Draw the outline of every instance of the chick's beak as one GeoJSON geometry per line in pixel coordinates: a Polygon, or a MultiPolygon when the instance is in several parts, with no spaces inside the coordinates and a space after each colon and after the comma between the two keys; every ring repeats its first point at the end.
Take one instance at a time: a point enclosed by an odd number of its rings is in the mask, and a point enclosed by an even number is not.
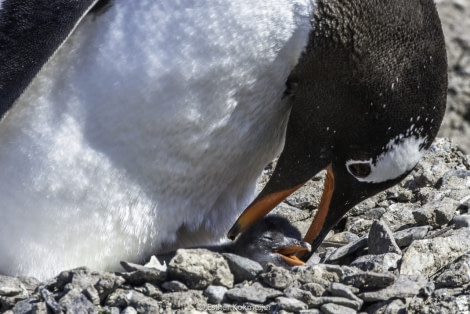
{"type": "Polygon", "coordinates": [[[296,241],[296,243],[286,246],[280,248],[274,253],[280,254],[283,259],[288,265],[293,266],[300,266],[306,264],[297,256],[301,256],[311,251],[311,247],[310,244],[304,241],[296,241]]]}

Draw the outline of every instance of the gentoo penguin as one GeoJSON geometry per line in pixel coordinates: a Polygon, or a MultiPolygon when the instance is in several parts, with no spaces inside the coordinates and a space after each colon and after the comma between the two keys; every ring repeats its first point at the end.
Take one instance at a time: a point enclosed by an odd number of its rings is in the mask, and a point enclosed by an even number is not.
{"type": "Polygon", "coordinates": [[[321,205],[307,238],[316,246],[328,230],[354,204],[398,182],[409,172],[434,139],[444,112],[446,87],[446,59],[440,23],[432,0],[360,1],[314,0],[203,0],[199,1],[149,0],[68,1],[64,0],[4,0],[0,2],[0,274],[29,275],[44,279],[64,269],[85,265],[96,270],[118,270],[120,260],[141,262],[156,252],[218,240],[224,236],[241,212],[246,209],[229,234],[233,238],[320,170],[329,170],[321,205]],[[265,165],[283,151],[273,177],[253,203],[255,183],[265,165]]]}
{"type": "MultiPolygon", "coordinates": [[[[193,247],[194,248],[203,248],[220,253],[230,253],[245,257],[258,262],[264,265],[270,263],[284,267],[305,265],[305,263],[296,256],[302,254],[310,252],[310,244],[302,240],[301,232],[295,227],[285,218],[281,216],[271,214],[262,218],[248,228],[238,237],[234,241],[230,242],[213,245],[193,247]]],[[[168,264],[175,255],[177,251],[173,251],[168,253],[157,255],[159,261],[164,262],[168,264]]]]}

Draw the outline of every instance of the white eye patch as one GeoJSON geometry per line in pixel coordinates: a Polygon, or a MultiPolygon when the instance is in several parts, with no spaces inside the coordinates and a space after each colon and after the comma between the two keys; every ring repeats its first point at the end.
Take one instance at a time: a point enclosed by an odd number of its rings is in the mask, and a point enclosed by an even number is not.
{"type": "Polygon", "coordinates": [[[378,157],[374,164],[372,158],[366,160],[348,160],[346,163],[346,167],[349,173],[361,182],[378,183],[394,179],[400,176],[413,168],[424,154],[425,150],[421,148],[426,138],[412,136],[395,143],[395,139],[392,139],[385,147],[385,152],[378,157]],[[370,173],[366,176],[360,177],[351,172],[351,166],[357,164],[370,164],[370,173]]]}

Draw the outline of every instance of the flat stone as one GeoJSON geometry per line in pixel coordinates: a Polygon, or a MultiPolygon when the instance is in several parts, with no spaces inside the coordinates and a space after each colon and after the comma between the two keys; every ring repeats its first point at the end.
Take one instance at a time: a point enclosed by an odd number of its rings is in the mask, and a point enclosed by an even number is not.
{"type": "Polygon", "coordinates": [[[440,272],[434,279],[437,288],[445,287],[449,287],[453,288],[456,287],[460,287],[466,284],[470,283],[470,254],[466,254],[458,259],[458,260],[447,266],[442,270],[440,272]]]}
{"type": "Polygon", "coordinates": [[[157,268],[152,267],[148,267],[132,263],[122,261],[121,265],[127,272],[121,274],[127,281],[135,285],[139,285],[146,282],[157,283],[163,282],[167,277],[167,273],[157,268]]]}
{"type": "Polygon", "coordinates": [[[364,272],[363,272],[359,273],[345,276],[342,281],[343,284],[350,285],[362,289],[378,289],[386,287],[390,285],[394,282],[396,278],[393,274],[389,273],[364,272]]]}
{"type": "Polygon", "coordinates": [[[337,249],[330,255],[328,257],[325,262],[331,262],[336,261],[357,251],[361,249],[366,247],[368,242],[368,236],[364,236],[352,242],[337,249]]]}
{"type": "Polygon", "coordinates": [[[4,313],[9,314],[21,314],[25,313],[44,314],[49,314],[47,307],[45,302],[42,302],[36,298],[27,298],[29,299],[22,300],[17,302],[10,311],[7,311],[4,313]]]}
{"type": "Polygon", "coordinates": [[[208,297],[208,302],[214,304],[220,304],[224,300],[225,294],[226,293],[228,289],[226,287],[220,286],[215,286],[211,285],[206,288],[204,292],[204,296],[208,297]]]}
{"type": "Polygon", "coordinates": [[[383,272],[394,270],[398,268],[398,262],[401,260],[402,256],[398,254],[394,253],[384,253],[386,254],[374,255],[364,255],[357,258],[357,259],[350,263],[350,265],[358,268],[364,271],[383,272]]]}
{"type": "Polygon", "coordinates": [[[133,290],[118,289],[110,294],[106,300],[105,305],[110,307],[125,308],[129,306],[133,307],[140,313],[158,313],[161,307],[160,303],[153,299],[148,297],[141,293],[133,290]]]}
{"type": "Polygon", "coordinates": [[[347,231],[343,232],[342,232],[335,234],[327,239],[330,242],[334,242],[346,244],[356,241],[359,239],[359,236],[351,232],[347,231]]]}
{"type": "Polygon", "coordinates": [[[190,289],[203,289],[210,285],[221,285],[229,288],[233,287],[234,279],[227,262],[222,255],[210,251],[205,249],[178,249],[174,258],[172,258],[168,266],[168,277],[179,280],[187,285],[190,289]]]}
{"type": "Polygon", "coordinates": [[[409,246],[403,257],[400,272],[401,274],[418,275],[423,275],[428,278],[442,268],[449,264],[450,264],[462,255],[470,251],[470,229],[462,228],[463,229],[454,230],[449,236],[443,237],[438,237],[430,239],[426,239],[415,241],[409,246]]]}
{"type": "Polygon", "coordinates": [[[359,298],[352,292],[350,287],[340,283],[332,283],[330,287],[329,291],[333,296],[337,296],[346,298],[354,301],[358,303],[359,305],[359,309],[362,307],[363,301],[359,298]]]}
{"type": "Polygon", "coordinates": [[[130,306],[126,307],[121,313],[122,314],[136,314],[138,313],[136,309],[130,306]]]}
{"type": "Polygon", "coordinates": [[[466,214],[468,215],[464,215],[454,216],[454,217],[451,222],[451,224],[453,224],[455,228],[456,229],[465,228],[469,228],[470,226],[470,215],[466,214]]]}
{"type": "Polygon", "coordinates": [[[282,267],[273,265],[274,264],[268,264],[267,267],[266,272],[260,275],[261,280],[266,284],[271,287],[277,289],[285,289],[295,281],[295,276],[288,270],[282,267]]]}
{"type": "Polygon", "coordinates": [[[15,277],[4,276],[0,275],[0,296],[10,297],[22,294],[26,294],[26,290],[19,279],[15,277]]]}
{"type": "Polygon", "coordinates": [[[263,268],[260,263],[244,257],[235,254],[229,253],[223,253],[224,258],[226,259],[231,271],[234,276],[235,283],[241,282],[245,280],[252,280],[256,278],[262,271],[263,273],[263,268]]]}
{"type": "Polygon", "coordinates": [[[290,287],[292,288],[289,288],[284,291],[284,295],[290,298],[293,298],[301,301],[306,304],[310,307],[314,306],[316,304],[315,302],[314,295],[309,291],[294,287],[290,287]]]}
{"type": "Polygon", "coordinates": [[[395,253],[401,255],[401,251],[393,238],[393,234],[387,224],[382,220],[375,221],[372,225],[369,233],[368,242],[369,253],[375,255],[387,253],[395,253]]]}
{"type": "Polygon", "coordinates": [[[362,307],[363,301],[358,299],[359,300],[354,300],[347,298],[335,296],[323,296],[321,297],[315,297],[311,306],[317,308],[324,304],[332,303],[335,304],[339,305],[344,306],[357,311],[362,307]]]}
{"type": "Polygon", "coordinates": [[[277,297],[276,300],[277,304],[277,308],[287,311],[294,312],[307,309],[309,307],[305,303],[299,300],[293,298],[281,297],[277,297]]]}
{"type": "Polygon", "coordinates": [[[280,291],[270,288],[263,287],[260,283],[256,282],[251,285],[246,285],[246,286],[229,289],[226,293],[227,297],[232,300],[242,302],[246,302],[265,303],[269,299],[273,299],[283,294],[280,291]]]}
{"type": "Polygon", "coordinates": [[[361,293],[357,296],[366,302],[372,302],[383,301],[388,300],[392,298],[401,298],[412,297],[418,295],[422,289],[426,288],[428,281],[422,276],[416,275],[410,276],[404,275],[400,275],[393,284],[381,290],[361,293]]]}
{"type": "Polygon", "coordinates": [[[182,282],[175,280],[171,280],[173,281],[168,281],[163,283],[161,286],[161,287],[167,291],[172,292],[187,291],[188,289],[188,287],[184,284],[182,282]]]}
{"type": "MultiPolygon", "coordinates": [[[[169,313],[169,310],[183,310],[187,312],[196,313],[201,313],[195,310],[202,309],[207,309],[207,303],[202,291],[196,290],[187,290],[189,291],[176,292],[172,292],[163,294],[162,300],[159,305],[163,308],[165,313],[169,313]]],[[[152,312],[140,312],[143,313],[154,313],[152,312]]]]}
{"type": "Polygon", "coordinates": [[[62,309],[60,305],[55,299],[53,295],[50,291],[46,289],[42,289],[41,291],[41,295],[45,302],[47,306],[53,313],[57,314],[62,313],[62,309]]]}
{"type": "MultiPolygon", "coordinates": [[[[306,283],[302,285],[302,289],[309,292],[314,296],[318,297],[324,295],[326,290],[324,285],[318,284],[319,283],[309,282],[311,283],[306,283]]],[[[327,284],[327,282],[324,283],[327,284]]]]}
{"type": "Polygon", "coordinates": [[[73,289],[68,292],[62,297],[60,298],[59,303],[63,310],[67,313],[97,313],[98,311],[95,305],[90,301],[87,298],[84,294],[83,295],[79,289],[73,289]]]}
{"type": "Polygon", "coordinates": [[[418,210],[413,211],[413,215],[417,223],[424,225],[430,225],[434,227],[439,227],[447,224],[451,221],[455,214],[458,204],[456,200],[446,197],[442,198],[444,199],[439,200],[435,200],[426,204],[418,210]]]}
{"type": "Polygon", "coordinates": [[[427,225],[425,226],[421,226],[408,228],[403,230],[397,231],[393,233],[393,236],[396,242],[399,247],[406,247],[410,245],[413,241],[423,239],[427,234],[431,227],[431,226],[427,225]]]}
{"type": "Polygon", "coordinates": [[[355,314],[358,312],[357,311],[348,307],[342,305],[331,303],[326,303],[328,304],[323,304],[320,308],[321,312],[325,314],[355,314]]]}
{"type": "Polygon", "coordinates": [[[386,222],[392,231],[395,231],[403,226],[408,225],[414,225],[416,222],[412,213],[416,209],[417,205],[413,203],[394,203],[386,207],[386,212],[383,214],[381,219],[386,222]]]}

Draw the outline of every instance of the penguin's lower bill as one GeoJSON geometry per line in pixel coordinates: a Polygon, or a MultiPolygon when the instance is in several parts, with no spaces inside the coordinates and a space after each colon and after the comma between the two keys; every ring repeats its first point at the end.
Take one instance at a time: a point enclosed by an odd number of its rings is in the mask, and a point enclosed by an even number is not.
{"type": "Polygon", "coordinates": [[[305,262],[300,259],[297,255],[301,256],[311,251],[311,245],[306,242],[300,242],[300,244],[299,245],[295,245],[279,248],[275,253],[279,254],[284,261],[290,266],[300,266],[305,265],[305,262]]]}

